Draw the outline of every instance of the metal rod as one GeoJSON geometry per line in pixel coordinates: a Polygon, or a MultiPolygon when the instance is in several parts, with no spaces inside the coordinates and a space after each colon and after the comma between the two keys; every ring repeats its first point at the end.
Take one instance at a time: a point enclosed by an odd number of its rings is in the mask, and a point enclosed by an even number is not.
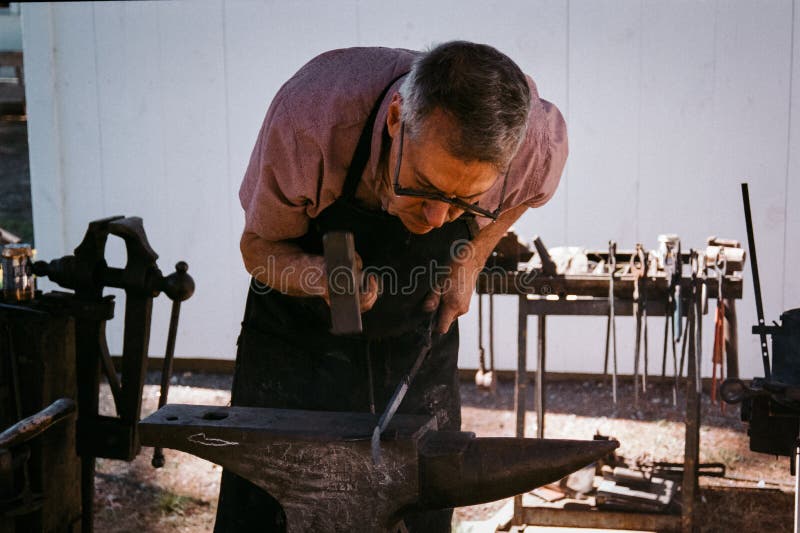
{"type": "Polygon", "coordinates": [[[478,333],[479,367],[479,372],[485,373],[486,369],[485,358],[485,352],[483,344],[483,295],[478,294],[478,333]]]}
{"type": "MultiPolygon", "coordinates": [[[[687,396],[685,428],[684,469],[682,484],[682,532],[691,533],[694,529],[693,516],[697,491],[697,466],[699,462],[700,416],[700,394],[693,381],[697,378],[696,373],[697,341],[696,332],[695,301],[691,301],[688,306],[687,313],[687,330],[683,339],[688,345],[687,383],[686,392],[687,396]]],[[[694,290],[692,296],[695,297],[694,290]]]]}
{"type": "MultiPolygon", "coordinates": [[[[495,345],[494,340],[494,294],[490,293],[489,296],[489,359],[490,372],[494,372],[495,363],[494,350],[495,345]]],[[[494,374],[493,377],[494,380],[494,374]]]]}
{"type": "MultiPolygon", "coordinates": [[[[515,386],[516,437],[521,438],[525,436],[525,421],[527,377],[527,336],[528,304],[526,295],[520,294],[518,298],[518,356],[515,386]]],[[[513,524],[521,524],[524,510],[522,500],[522,495],[515,495],[514,501],[513,524]]]]}
{"type": "Polygon", "coordinates": [[[520,295],[518,299],[519,304],[518,311],[518,355],[515,392],[516,432],[516,437],[525,437],[525,432],[526,389],[527,387],[527,321],[528,317],[527,300],[526,295],[520,295]]]}
{"type": "MultiPolygon", "coordinates": [[[[167,403],[170,381],[172,373],[175,345],[180,313],[181,301],[176,299],[172,301],[172,306],[166,347],[162,370],[160,396],[159,395],[158,409],[162,408],[167,403]]],[[[155,468],[160,468],[165,464],[165,460],[162,447],[155,447],[151,465],[155,468]]]]}
{"type": "Polygon", "coordinates": [[[546,401],[545,387],[546,387],[545,377],[546,367],[546,314],[539,314],[537,320],[538,340],[536,382],[536,402],[537,424],[537,438],[544,439],[545,423],[546,401]]]}
{"type": "Polygon", "coordinates": [[[756,303],[762,358],[766,381],[771,379],[769,356],[767,345],[762,297],[760,284],[753,227],[750,206],[748,184],[743,182],[741,186],[749,250],[754,290],[756,303]]]}

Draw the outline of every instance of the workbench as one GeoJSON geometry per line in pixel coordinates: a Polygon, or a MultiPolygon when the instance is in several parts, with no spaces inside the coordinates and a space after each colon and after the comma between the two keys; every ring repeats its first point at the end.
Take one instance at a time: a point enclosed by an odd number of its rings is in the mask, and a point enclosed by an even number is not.
{"type": "MultiPolygon", "coordinates": [[[[517,295],[518,299],[518,353],[515,390],[516,437],[525,437],[525,404],[528,384],[527,363],[528,316],[537,315],[537,363],[534,388],[538,438],[544,438],[546,405],[546,319],[548,315],[577,316],[607,316],[609,312],[609,294],[610,278],[608,274],[543,275],[539,270],[506,272],[495,267],[483,271],[477,282],[477,294],[517,295]]],[[[699,461],[700,399],[702,388],[689,385],[697,382],[695,367],[697,347],[689,341],[686,383],[687,390],[685,415],[686,425],[681,515],[595,511],[576,511],[523,506],[521,494],[515,498],[513,524],[631,529],[665,531],[692,531],[694,502],[697,492],[697,470],[699,461]]],[[[737,356],[735,300],[742,297],[742,278],[738,275],[724,275],[722,286],[726,309],[727,354],[729,374],[738,374],[737,356]]],[[[665,275],[657,273],[648,279],[647,317],[664,317],[667,309],[669,282],[665,275]]],[[[633,316],[634,275],[617,274],[614,279],[615,311],[616,316],[633,316]]],[[[684,274],[680,283],[685,307],[692,294],[692,278],[684,274]]],[[[712,277],[706,283],[708,300],[717,298],[717,279],[712,277]]]]}

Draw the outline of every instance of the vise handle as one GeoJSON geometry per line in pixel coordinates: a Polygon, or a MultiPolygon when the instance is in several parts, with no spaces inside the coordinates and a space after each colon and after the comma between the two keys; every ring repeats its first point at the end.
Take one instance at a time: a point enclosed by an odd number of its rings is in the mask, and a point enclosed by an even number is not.
{"type": "Polygon", "coordinates": [[[13,425],[0,433],[0,449],[8,449],[25,443],[36,437],[45,431],[50,427],[75,412],[76,408],[76,404],[72,399],[66,398],[60,398],[44,409],[17,422],[13,425]]]}

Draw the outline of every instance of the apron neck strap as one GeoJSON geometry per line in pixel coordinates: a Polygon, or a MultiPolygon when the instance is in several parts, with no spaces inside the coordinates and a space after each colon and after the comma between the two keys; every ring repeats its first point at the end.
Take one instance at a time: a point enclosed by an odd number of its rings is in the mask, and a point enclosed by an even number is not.
{"type": "Polygon", "coordinates": [[[389,83],[382,91],[375,102],[371,111],[363,128],[348,170],[342,192],[342,197],[348,199],[353,198],[364,171],[371,155],[371,143],[373,135],[374,126],[379,110],[384,99],[390,88],[394,85],[397,80],[406,75],[406,73],[402,73],[393,79],[389,83]]]}

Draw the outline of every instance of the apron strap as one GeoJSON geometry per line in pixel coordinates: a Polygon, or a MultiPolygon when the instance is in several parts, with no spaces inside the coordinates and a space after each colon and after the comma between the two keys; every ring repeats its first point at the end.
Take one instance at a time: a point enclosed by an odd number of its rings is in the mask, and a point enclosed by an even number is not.
{"type": "Polygon", "coordinates": [[[354,196],[357,188],[370,157],[371,149],[371,143],[376,117],[383,101],[390,88],[394,85],[396,81],[407,74],[407,71],[394,78],[382,91],[375,102],[362,131],[348,170],[342,192],[341,198],[352,199],[354,196]]]}

